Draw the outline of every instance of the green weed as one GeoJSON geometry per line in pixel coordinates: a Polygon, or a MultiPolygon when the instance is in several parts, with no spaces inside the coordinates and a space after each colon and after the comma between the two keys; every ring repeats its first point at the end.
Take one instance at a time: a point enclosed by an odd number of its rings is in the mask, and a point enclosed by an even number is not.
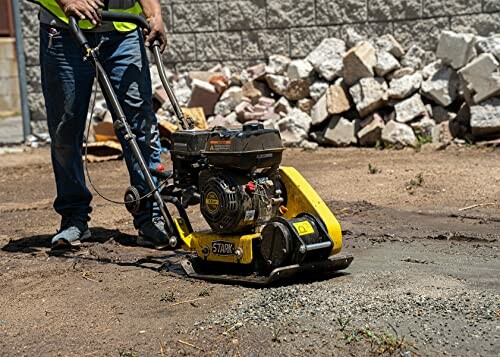
{"type": "Polygon", "coordinates": [[[373,166],[370,162],[368,165],[368,170],[369,174],[377,174],[382,172],[381,170],[374,165],[373,166]]]}
{"type": "Polygon", "coordinates": [[[160,299],[161,302],[175,302],[176,300],[176,298],[173,292],[167,293],[168,292],[163,292],[160,299]]]}
{"type": "Polygon", "coordinates": [[[349,326],[351,320],[344,320],[338,317],[337,321],[339,325],[339,329],[342,334],[345,344],[351,344],[357,342],[366,342],[370,344],[370,353],[379,355],[386,354],[392,355],[397,353],[403,355],[409,354],[407,353],[416,347],[403,337],[399,337],[396,331],[391,327],[395,333],[395,335],[388,332],[378,333],[374,331],[367,325],[361,328],[349,326]]]}
{"type": "Polygon", "coordinates": [[[419,173],[407,183],[406,188],[406,189],[409,193],[413,195],[418,187],[422,187],[424,184],[424,177],[422,172],[419,173]]]}

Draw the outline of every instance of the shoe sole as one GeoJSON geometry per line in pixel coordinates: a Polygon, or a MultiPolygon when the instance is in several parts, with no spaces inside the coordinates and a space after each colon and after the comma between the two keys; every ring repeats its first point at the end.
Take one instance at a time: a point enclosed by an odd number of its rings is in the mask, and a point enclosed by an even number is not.
{"type": "Polygon", "coordinates": [[[79,239],[72,242],[70,242],[67,240],[62,238],[52,244],[52,249],[56,250],[72,248],[73,247],[77,247],[81,245],[81,241],[84,240],[91,238],[91,234],[90,230],[86,230],[79,239]]]}
{"type": "Polygon", "coordinates": [[[162,250],[168,248],[169,246],[169,244],[159,244],[155,245],[155,244],[148,240],[143,236],[142,236],[140,232],[137,238],[137,245],[144,247],[152,247],[158,250],[162,250]]]}

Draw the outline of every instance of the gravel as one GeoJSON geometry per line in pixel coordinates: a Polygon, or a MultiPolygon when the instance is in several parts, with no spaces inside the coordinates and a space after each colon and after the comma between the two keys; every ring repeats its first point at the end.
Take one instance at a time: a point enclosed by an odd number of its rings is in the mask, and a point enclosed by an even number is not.
{"type": "Polygon", "coordinates": [[[499,294],[489,290],[482,291],[471,289],[458,279],[448,276],[429,276],[423,273],[385,271],[365,273],[358,272],[324,281],[257,290],[244,290],[243,298],[226,312],[213,314],[207,319],[196,323],[196,328],[244,326],[249,328],[266,326],[272,329],[289,328],[308,331],[313,334],[328,331],[339,331],[340,327],[339,321],[349,321],[350,326],[359,327],[368,326],[381,332],[388,332],[415,342],[417,346],[439,350],[461,352],[471,342],[483,341],[481,355],[493,352],[498,338],[497,328],[498,322],[499,294]]]}

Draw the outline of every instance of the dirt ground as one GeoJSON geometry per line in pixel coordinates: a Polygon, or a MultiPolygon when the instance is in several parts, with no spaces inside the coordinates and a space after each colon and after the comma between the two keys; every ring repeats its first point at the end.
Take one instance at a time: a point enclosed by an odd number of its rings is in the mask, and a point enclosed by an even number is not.
{"type": "MultiPolygon", "coordinates": [[[[58,218],[51,208],[55,193],[48,149],[0,157],[0,355],[10,356],[55,355],[165,356],[172,355],[370,355],[374,354],[433,355],[497,355],[500,348],[500,263],[499,256],[500,220],[500,150],[457,147],[438,152],[424,146],[423,151],[403,150],[322,149],[314,153],[288,149],[283,163],[299,169],[337,215],[344,231],[344,251],[354,255],[354,262],[344,273],[331,277],[305,277],[277,287],[258,289],[207,283],[184,278],[177,264],[183,252],[161,252],[135,246],[135,233],[126,210],[95,197],[92,224],[93,239],[78,250],[59,255],[50,254],[49,243],[58,226],[58,218]]],[[[92,178],[106,195],[120,200],[128,182],[123,161],[91,164],[92,178]]],[[[201,222],[201,215],[193,208],[190,213],[196,223],[201,222]]]]}

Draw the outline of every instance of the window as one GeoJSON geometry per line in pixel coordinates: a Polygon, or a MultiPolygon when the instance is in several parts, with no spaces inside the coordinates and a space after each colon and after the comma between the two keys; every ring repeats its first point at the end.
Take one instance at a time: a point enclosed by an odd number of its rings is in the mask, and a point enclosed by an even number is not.
{"type": "Polygon", "coordinates": [[[12,13],[11,0],[0,0],[0,37],[14,37],[14,30],[12,13]]]}

